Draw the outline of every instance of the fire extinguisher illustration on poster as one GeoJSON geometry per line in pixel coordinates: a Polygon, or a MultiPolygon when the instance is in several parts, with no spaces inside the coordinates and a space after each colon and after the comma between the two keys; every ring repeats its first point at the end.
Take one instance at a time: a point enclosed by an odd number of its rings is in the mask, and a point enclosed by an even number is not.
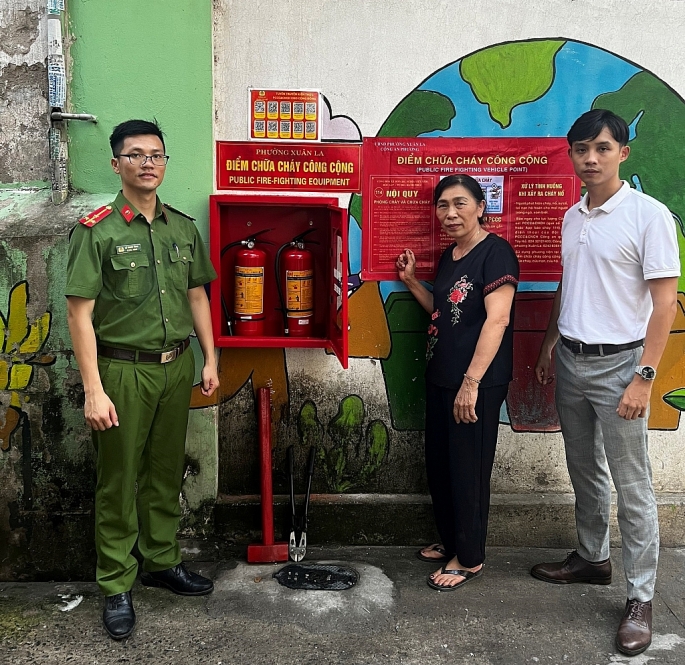
{"type": "Polygon", "coordinates": [[[280,247],[276,257],[276,272],[278,283],[278,288],[284,320],[284,333],[288,336],[308,336],[312,335],[314,315],[314,265],[313,254],[305,247],[305,243],[318,244],[314,241],[304,241],[305,237],[317,229],[308,229],[280,247]]]}
{"type": "Polygon", "coordinates": [[[231,243],[222,249],[222,255],[232,247],[239,245],[243,245],[236,253],[234,261],[234,303],[232,317],[228,312],[224,303],[224,313],[227,318],[230,331],[232,323],[234,329],[231,333],[240,336],[263,336],[266,316],[264,305],[265,270],[267,263],[267,252],[255,246],[258,242],[264,244],[274,244],[267,241],[256,239],[260,235],[268,232],[272,229],[266,229],[252,235],[245,239],[231,243]]]}

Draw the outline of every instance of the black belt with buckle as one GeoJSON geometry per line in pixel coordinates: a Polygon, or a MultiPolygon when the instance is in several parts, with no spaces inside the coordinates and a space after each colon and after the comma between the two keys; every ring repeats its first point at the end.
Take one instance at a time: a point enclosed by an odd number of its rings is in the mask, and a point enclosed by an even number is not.
{"type": "Polygon", "coordinates": [[[568,348],[573,354],[596,355],[601,356],[612,355],[627,350],[638,348],[644,344],[644,339],[638,340],[628,343],[618,345],[608,344],[587,344],[571,340],[560,335],[561,343],[568,348]]]}
{"type": "Polygon", "coordinates": [[[190,344],[190,339],[189,337],[176,347],[168,351],[160,353],[151,353],[143,351],[136,351],[105,346],[98,344],[98,355],[112,359],[150,363],[159,363],[163,364],[171,362],[177,358],[187,349],[190,344]]]}

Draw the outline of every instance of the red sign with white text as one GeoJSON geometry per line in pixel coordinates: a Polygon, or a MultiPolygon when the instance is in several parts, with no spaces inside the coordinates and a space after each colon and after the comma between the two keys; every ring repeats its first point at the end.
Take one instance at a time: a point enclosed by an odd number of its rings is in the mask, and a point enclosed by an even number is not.
{"type": "Polygon", "coordinates": [[[218,141],[216,145],[217,173],[217,190],[300,191],[349,193],[361,191],[361,172],[362,144],[296,144],[218,141]]]}
{"type": "Polygon", "coordinates": [[[364,138],[364,162],[362,244],[362,280],[397,280],[395,261],[404,248],[412,249],[417,257],[417,276],[422,279],[433,279],[442,252],[454,241],[441,230],[432,201],[434,187],[443,177],[464,172],[478,180],[484,192],[487,204],[488,230],[505,238],[513,247],[521,264],[521,281],[558,281],[560,277],[561,225],[565,211],[579,200],[580,180],[575,176],[568,154],[568,143],[562,138],[364,138]]]}

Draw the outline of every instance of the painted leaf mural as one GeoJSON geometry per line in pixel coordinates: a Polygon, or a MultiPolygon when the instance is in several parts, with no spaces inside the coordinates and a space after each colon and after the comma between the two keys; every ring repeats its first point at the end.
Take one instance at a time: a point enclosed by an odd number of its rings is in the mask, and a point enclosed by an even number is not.
{"type": "Polygon", "coordinates": [[[314,446],[317,451],[318,466],[322,469],[329,490],[335,492],[343,492],[363,487],[374,480],[387,458],[389,450],[389,434],[386,426],[381,420],[372,420],[364,430],[365,410],[363,401],[356,395],[349,395],[340,401],[338,411],[325,429],[319,418],[317,407],[313,401],[307,400],[302,404],[298,417],[298,430],[300,441],[304,449],[314,446]]]}
{"type": "Polygon", "coordinates": [[[680,411],[685,411],[685,387],[677,390],[667,393],[663,398],[666,403],[680,411]]]}
{"type": "Polygon", "coordinates": [[[30,385],[36,365],[51,365],[55,360],[54,355],[41,353],[50,333],[51,317],[50,312],[45,312],[34,321],[30,321],[28,315],[29,291],[28,282],[22,280],[12,288],[9,295],[6,314],[0,313],[0,331],[2,335],[2,344],[0,348],[0,391],[10,391],[10,403],[8,407],[0,407],[0,450],[5,451],[9,450],[12,435],[17,429],[23,416],[22,401],[19,396],[19,392],[24,390],[30,385]]]}

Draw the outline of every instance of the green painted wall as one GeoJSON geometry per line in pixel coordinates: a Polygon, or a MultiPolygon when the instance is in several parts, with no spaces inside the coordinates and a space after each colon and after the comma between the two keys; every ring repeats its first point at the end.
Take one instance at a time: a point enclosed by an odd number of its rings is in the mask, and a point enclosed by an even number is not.
{"type": "Polygon", "coordinates": [[[213,190],[212,73],[212,3],[206,0],[120,0],[114,2],[94,2],[86,0],[69,0],[67,12],[71,45],[70,53],[71,73],[69,112],[92,113],[98,117],[98,124],[75,122],[69,123],[71,183],[75,189],[91,193],[116,192],[120,182],[109,166],[111,155],[108,138],[114,125],[131,118],[151,119],[156,116],[164,132],[167,152],[171,157],[160,193],[161,199],[197,218],[204,240],[208,240],[208,196],[213,190]]]}

